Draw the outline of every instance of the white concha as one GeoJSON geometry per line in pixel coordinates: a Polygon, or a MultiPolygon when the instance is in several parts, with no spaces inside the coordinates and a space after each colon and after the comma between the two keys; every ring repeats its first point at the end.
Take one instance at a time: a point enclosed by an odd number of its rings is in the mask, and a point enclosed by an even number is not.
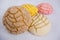
{"type": "Polygon", "coordinates": [[[51,25],[49,21],[46,16],[38,13],[36,15],[32,17],[32,21],[33,20],[29,28],[29,30],[31,33],[39,36],[46,35],[50,30],[51,25]]]}
{"type": "Polygon", "coordinates": [[[25,32],[28,28],[28,25],[29,27],[32,21],[31,18],[30,13],[23,8],[24,7],[19,6],[15,6],[10,8],[9,8],[6,12],[3,17],[3,23],[9,31],[10,33],[17,34],[25,32]]]}

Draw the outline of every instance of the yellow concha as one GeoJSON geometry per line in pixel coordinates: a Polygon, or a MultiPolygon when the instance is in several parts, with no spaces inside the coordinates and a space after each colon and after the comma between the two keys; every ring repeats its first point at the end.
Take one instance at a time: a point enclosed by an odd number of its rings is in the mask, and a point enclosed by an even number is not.
{"type": "Polygon", "coordinates": [[[31,21],[32,23],[31,17],[28,11],[26,11],[26,9],[20,6],[18,7],[19,6],[16,6],[9,8],[6,12],[3,18],[3,23],[10,33],[17,34],[25,32],[28,28],[29,25],[30,27],[31,21]]]}
{"type": "Polygon", "coordinates": [[[40,34],[40,36],[45,35],[49,32],[51,25],[49,21],[46,16],[38,13],[32,17],[32,21],[33,20],[29,28],[29,30],[31,33],[39,36],[40,34]]]}
{"type": "Polygon", "coordinates": [[[22,7],[26,8],[26,10],[30,12],[31,16],[34,16],[38,11],[38,10],[34,5],[30,4],[23,4],[22,7]]]}

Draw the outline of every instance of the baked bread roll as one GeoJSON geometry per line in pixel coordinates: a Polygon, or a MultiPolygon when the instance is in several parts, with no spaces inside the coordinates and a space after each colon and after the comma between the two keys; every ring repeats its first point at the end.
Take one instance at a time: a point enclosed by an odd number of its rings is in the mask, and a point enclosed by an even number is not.
{"type": "Polygon", "coordinates": [[[41,36],[45,35],[49,32],[51,25],[49,21],[46,16],[38,13],[32,17],[32,21],[33,20],[29,28],[29,32],[30,32],[35,35],[41,36]]]}
{"type": "Polygon", "coordinates": [[[10,7],[6,12],[3,17],[3,23],[10,33],[17,34],[25,32],[28,28],[29,25],[30,27],[31,22],[32,22],[30,14],[26,9],[20,6],[12,6],[14,7],[10,7]]]}
{"type": "Polygon", "coordinates": [[[31,16],[34,16],[38,11],[37,7],[31,4],[23,4],[22,7],[24,7],[29,13],[30,11],[31,16]]]}

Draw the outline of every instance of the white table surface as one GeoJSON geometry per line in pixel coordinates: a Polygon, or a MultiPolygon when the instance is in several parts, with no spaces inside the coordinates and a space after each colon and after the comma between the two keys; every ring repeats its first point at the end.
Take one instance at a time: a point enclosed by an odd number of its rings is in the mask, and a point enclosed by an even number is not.
{"type": "Polygon", "coordinates": [[[0,40],[60,40],[60,1],[58,0],[0,0],[0,40]],[[7,9],[12,6],[16,5],[20,5],[28,3],[35,5],[39,5],[37,4],[42,3],[45,2],[49,3],[53,6],[54,10],[53,14],[49,15],[47,15],[47,16],[52,24],[51,29],[51,30],[47,35],[43,36],[37,36],[33,35],[27,31],[25,33],[16,35],[13,35],[8,32],[2,22],[2,18],[7,9]]]}

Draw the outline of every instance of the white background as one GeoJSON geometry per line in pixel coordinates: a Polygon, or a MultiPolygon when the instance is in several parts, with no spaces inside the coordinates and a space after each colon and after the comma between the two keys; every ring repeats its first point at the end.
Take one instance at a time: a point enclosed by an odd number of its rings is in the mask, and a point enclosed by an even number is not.
{"type": "Polygon", "coordinates": [[[58,0],[0,0],[0,40],[60,40],[60,1],[58,0]],[[10,34],[6,29],[2,22],[2,18],[7,9],[12,6],[25,4],[28,3],[35,5],[35,6],[39,4],[40,3],[44,3],[42,2],[49,3],[53,6],[54,10],[53,14],[49,15],[46,15],[49,19],[52,24],[51,29],[51,30],[47,35],[43,36],[37,36],[33,35],[30,33],[26,31],[25,33],[16,35],[10,34]]]}

